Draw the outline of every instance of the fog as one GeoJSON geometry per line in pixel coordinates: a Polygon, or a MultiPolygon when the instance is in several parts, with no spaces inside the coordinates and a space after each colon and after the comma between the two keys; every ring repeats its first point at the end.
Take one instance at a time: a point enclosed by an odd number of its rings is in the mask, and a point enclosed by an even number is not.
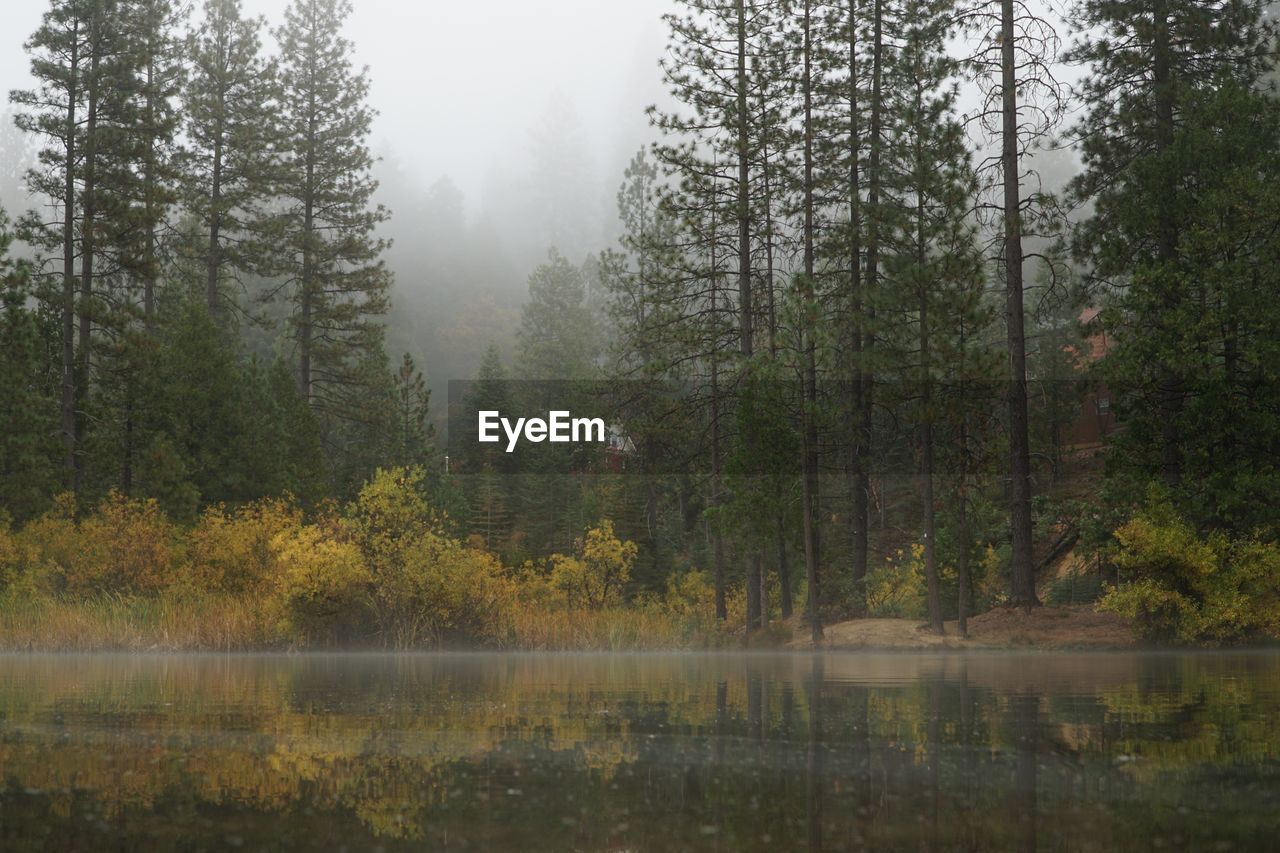
{"type": "MultiPolygon", "coordinates": [[[[397,275],[386,348],[393,359],[408,350],[423,368],[438,402],[449,380],[469,377],[489,342],[509,354],[529,271],[553,244],[576,262],[607,245],[615,232],[614,195],[629,157],[652,137],[643,109],[664,96],[658,65],[667,38],[661,15],[674,5],[668,0],[559,0],[553,3],[495,0],[484,5],[396,0],[355,0],[346,29],[358,63],[369,66],[371,103],[378,113],[370,142],[379,158],[380,199],[393,213],[387,232],[395,241],[387,259],[397,275]]],[[[0,93],[32,85],[23,46],[49,5],[45,0],[10,0],[0,5],[0,93]]],[[[18,189],[21,169],[6,161],[0,201],[14,214],[32,204],[18,189]]],[[[270,29],[280,25],[287,0],[243,0],[246,15],[265,15],[270,29]]],[[[6,102],[2,138],[14,133],[6,102]]],[[[264,48],[274,53],[274,39],[264,37],[264,48]]],[[[203,14],[197,0],[191,18],[203,14]]]]}
{"type": "MultiPolygon", "coordinates": [[[[628,0],[621,2],[558,0],[554,3],[499,0],[482,5],[438,2],[412,3],[401,0],[356,0],[346,28],[358,61],[370,66],[372,105],[380,112],[373,131],[376,150],[398,154],[412,175],[425,185],[446,174],[464,191],[470,216],[479,211],[486,182],[498,173],[526,169],[531,163],[531,131],[550,105],[560,100],[578,114],[585,147],[598,157],[597,168],[621,163],[646,132],[643,107],[661,93],[656,62],[665,40],[660,14],[672,5],[666,0],[628,0]]],[[[48,7],[46,0],[8,0],[0,6],[0,92],[30,85],[28,60],[21,47],[48,7]]],[[[280,23],[288,0],[243,0],[246,14],[265,16],[272,28],[280,23]]],[[[194,0],[193,18],[201,14],[201,2],[194,0]]]]}
{"type": "MultiPolygon", "coordinates": [[[[396,0],[357,0],[345,27],[358,63],[369,66],[371,103],[378,113],[369,143],[378,156],[379,200],[393,212],[386,233],[395,241],[387,258],[396,274],[394,308],[388,320],[388,353],[394,361],[405,350],[415,356],[438,396],[449,379],[470,378],[482,351],[492,342],[508,355],[529,273],[553,245],[576,263],[611,243],[617,231],[614,196],[627,162],[637,149],[654,139],[644,107],[666,99],[658,65],[668,39],[662,14],[675,6],[673,0],[497,0],[483,5],[396,0]]],[[[0,6],[0,93],[32,85],[23,44],[48,6],[46,0],[9,0],[0,6]]],[[[21,192],[21,170],[10,155],[15,131],[7,111],[0,137],[0,193],[0,200],[13,214],[31,205],[21,192]]],[[[287,0],[242,0],[246,14],[265,16],[271,29],[280,25],[287,0]]],[[[192,21],[202,16],[202,2],[195,0],[192,21]]],[[[266,36],[263,47],[274,52],[274,40],[266,36]]],[[[974,103],[967,93],[960,107],[974,103]]]]}

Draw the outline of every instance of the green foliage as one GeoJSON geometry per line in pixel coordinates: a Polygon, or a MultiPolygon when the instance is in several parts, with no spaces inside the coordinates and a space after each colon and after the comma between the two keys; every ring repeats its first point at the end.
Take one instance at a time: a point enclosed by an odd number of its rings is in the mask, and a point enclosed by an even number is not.
{"type": "Polygon", "coordinates": [[[383,328],[377,317],[386,312],[391,276],[381,256],[388,242],[374,233],[390,214],[371,200],[378,183],[371,177],[373,158],[366,143],[374,113],[367,103],[369,84],[368,71],[354,67],[351,42],[341,34],[352,5],[346,0],[295,0],[285,10],[284,23],[275,33],[280,46],[280,168],[274,188],[280,207],[274,225],[277,250],[275,271],[286,280],[291,327],[297,348],[299,388],[323,420],[357,421],[369,413],[360,392],[369,390],[371,380],[385,378],[385,359],[374,374],[368,371],[367,356],[381,351],[383,328]]]}
{"type": "Polygon", "coordinates": [[[271,270],[270,221],[267,210],[276,177],[274,153],[279,134],[278,94],[273,87],[279,70],[261,55],[262,18],[244,18],[239,0],[204,0],[202,20],[186,41],[191,68],[183,95],[186,143],[180,156],[183,210],[196,227],[188,230],[187,253],[194,263],[190,275],[201,283],[209,312],[221,315],[231,298],[225,286],[248,273],[271,270]]]}
{"type": "Polygon", "coordinates": [[[55,319],[47,310],[31,307],[32,289],[27,264],[10,260],[8,252],[12,237],[5,212],[0,208],[0,401],[0,507],[21,522],[44,509],[57,486],[57,376],[50,357],[56,349],[57,333],[55,319]]]}
{"type": "Polygon", "coordinates": [[[1141,632],[1149,639],[1164,642],[1228,644],[1280,639],[1280,547],[1273,541],[1247,536],[1235,538],[1219,530],[1202,535],[1174,509],[1167,496],[1156,490],[1140,512],[1114,533],[1120,548],[1114,559],[1121,573],[1121,585],[1103,599],[1101,607],[1134,619],[1141,632]]]}
{"type": "Polygon", "coordinates": [[[919,544],[912,544],[908,550],[899,549],[882,565],[868,572],[866,583],[867,615],[878,617],[918,618],[925,614],[925,600],[924,547],[919,544]]]}

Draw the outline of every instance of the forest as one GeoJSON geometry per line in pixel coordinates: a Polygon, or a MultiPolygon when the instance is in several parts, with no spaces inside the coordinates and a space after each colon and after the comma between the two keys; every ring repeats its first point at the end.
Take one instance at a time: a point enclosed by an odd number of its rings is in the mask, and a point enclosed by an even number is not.
{"type": "Polygon", "coordinates": [[[11,90],[0,147],[0,573],[0,646],[7,648],[266,648],[375,647],[664,648],[823,642],[825,626],[869,617],[902,618],[963,637],[971,617],[999,608],[1081,607],[1118,615],[1153,644],[1259,644],[1280,640],[1280,333],[1280,44],[1268,5],[1256,0],[1075,0],[1062,9],[1020,0],[674,0],[653,72],[669,95],[647,108],[649,139],[614,178],[616,207],[602,228],[580,204],[574,158],[560,150],[551,192],[533,195],[544,243],[527,269],[491,219],[464,224],[456,186],[414,187],[372,149],[371,69],[355,62],[348,0],[291,0],[279,21],[250,15],[237,0],[49,0],[38,28],[24,37],[32,86],[11,90]],[[497,446],[476,441],[477,410],[543,415],[551,408],[603,418],[610,434],[603,444],[497,446]],[[442,282],[432,303],[402,284],[423,277],[442,282]]]}

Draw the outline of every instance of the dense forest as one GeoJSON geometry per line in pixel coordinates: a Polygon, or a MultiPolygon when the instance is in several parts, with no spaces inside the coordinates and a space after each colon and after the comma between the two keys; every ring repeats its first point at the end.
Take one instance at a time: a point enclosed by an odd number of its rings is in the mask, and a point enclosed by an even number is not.
{"type": "Polygon", "coordinates": [[[193,645],[503,643],[542,646],[711,642],[800,625],[818,643],[826,623],[870,615],[921,618],[940,633],[991,607],[1100,602],[1157,641],[1252,642],[1280,637],[1279,415],[1280,108],[1274,88],[1277,38],[1265,5],[1253,0],[1077,0],[1065,17],[1013,0],[679,0],[666,18],[670,45],[654,62],[670,97],[647,109],[652,138],[617,179],[616,214],[603,226],[573,203],[589,195],[572,149],[544,139],[545,194],[528,207],[548,241],[521,297],[511,291],[523,251],[505,252],[493,221],[465,222],[459,190],[446,180],[420,192],[371,151],[370,71],[354,63],[346,0],[295,0],[272,26],[231,0],[54,0],[25,44],[34,85],[9,93],[11,124],[0,135],[0,196],[23,207],[0,215],[0,584],[6,641],[39,645],[40,627],[68,607],[109,624],[160,602],[167,620],[192,623],[193,645]],[[611,439],[599,445],[505,449],[474,440],[477,409],[540,415],[552,408],[601,414],[611,439]],[[451,282],[432,306],[397,290],[396,274],[451,282]]]}

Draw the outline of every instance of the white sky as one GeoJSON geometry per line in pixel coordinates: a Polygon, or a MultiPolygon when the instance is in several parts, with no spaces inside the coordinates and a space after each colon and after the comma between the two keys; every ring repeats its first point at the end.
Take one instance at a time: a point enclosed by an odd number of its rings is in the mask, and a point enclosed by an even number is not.
{"type": "MultiPolygon", "coordinates": [[[[663,95],[657,65],[667,37],[659,16],[671,6],[670,0],[489,0],[467,3],[438,0],[355,0],[345,33],[354,42],[357,61],[371,67],[371,103],[379,112],[371,142],[376,151],[390,150],[426,183],[448,173],[463,191],[473,212],[489,167],[501,164],[506,172],[529,155],[529,132],[554,95],[563,99],[576,110],[585,141],[600,166],[621,164],[649,134],[642,108],[663,95]]],[[[29,85],[28,60],[21,47],[48,6],[48,0],[0,0],[0,96],[29,85]]],[[[287,0],[242,0],[247,14],[265,14],[271,27],[281,24],[287,0]]],[[[194,15],[200,15],[203,0],[195,0],[194,15]]]]}

